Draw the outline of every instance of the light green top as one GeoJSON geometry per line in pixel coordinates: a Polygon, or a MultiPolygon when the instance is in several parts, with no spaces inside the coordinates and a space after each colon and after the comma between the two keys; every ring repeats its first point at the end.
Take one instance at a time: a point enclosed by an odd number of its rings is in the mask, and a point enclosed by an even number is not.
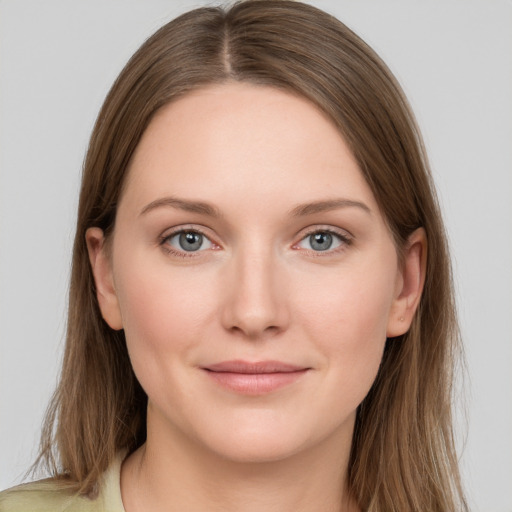
{"type": "Polygon", "coordinates": [[[100,485],[100,491],[98,497],[93,500],[83,496],[79,496],[59,487],[56,483],[49,480],[45,480],[21,485],[0,493],[0,512],[125,512],[121,498],[120,483],[120,470],[123,457],[120,455],[103,475],[100,485]]]}

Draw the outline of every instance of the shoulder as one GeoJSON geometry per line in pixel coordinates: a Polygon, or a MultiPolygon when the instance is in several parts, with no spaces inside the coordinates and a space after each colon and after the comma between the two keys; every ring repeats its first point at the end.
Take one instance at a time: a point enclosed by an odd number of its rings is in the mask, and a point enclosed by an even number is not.
{"type": "Polygon", "coordinates": [[[0,493],[0,512],[124,512],[120,489],[120,467],[124,456],[120,453],[108,470],[104,473],[99,486],[100,491],[98,497],[94,499],[76,493],[65,487],[57,479],[47,479],[17,486],[0,493]]]}
{"type": "Polygon", "coordinates": [[[18,486],[0,493],[0,512],[94,512],[102,510],[95,501],[75,494],[64,488],[54,481],[50,480],[44,480],[18,486]]]}

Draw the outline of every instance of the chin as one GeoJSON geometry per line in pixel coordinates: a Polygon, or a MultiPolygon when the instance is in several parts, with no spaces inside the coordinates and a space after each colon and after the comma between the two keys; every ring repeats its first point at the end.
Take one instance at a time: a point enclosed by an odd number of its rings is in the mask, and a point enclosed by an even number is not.
{"type": "Polygon", "coordinates": [[[217,444],[211,448],[222,458],[236,463],[245,464],[267,463],[281,461],[288,459],[302,450],[304,444],[288,438],[278,437],[274,434],[264,435],[260,433],[259,435],[245,436],[236,435],[227,437],[227,443],[217,444]]]}
{"type": "Polygon", "coordinates": [[[283,461],[300,454],[319,447],[326,439],[337,435],[338,429],[321,428],[317,425],[313,425],[304,418],[288,418],[284,415],[277,412],[265,411],[267,414],[252,415],[248,414],[243,418],[238,417],[238,421],[218,422],[211,422],[208,431],[203,433],[201,442],[220,457],[233,462],[244,463],[262,463],[283,461]]]}

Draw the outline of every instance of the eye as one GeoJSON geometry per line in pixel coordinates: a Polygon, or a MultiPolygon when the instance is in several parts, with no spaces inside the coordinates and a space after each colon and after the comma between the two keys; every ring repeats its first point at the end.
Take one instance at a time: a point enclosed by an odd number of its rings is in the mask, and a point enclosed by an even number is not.
{"type": "Polygon", "coordinates": [[[198,231],[190,230],[182,230],[166,237],[163,241],[164,243],[179,251],[190,252],[195,252],[212,248],[213,246],[212,242],[204,235],[198,231]]]}
{"type": "Polygon", "coordinates": [[[336,249],[344,244],[348,244],[350,242],[348,238],[328,230],[320,230],[309,234],[300,241],[296,246],[305,249],[317,252],[322,252],[336,249]]]}

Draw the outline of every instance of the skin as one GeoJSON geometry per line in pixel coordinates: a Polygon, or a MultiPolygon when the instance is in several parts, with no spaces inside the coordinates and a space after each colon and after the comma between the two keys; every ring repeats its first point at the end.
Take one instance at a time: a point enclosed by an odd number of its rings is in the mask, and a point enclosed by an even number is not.
{"type": "Polygon", "coordinates": [[[110,250],[106,250],[102,230],[92,227],[86,235],[102,316],[113,329],[124,329],[134,371],[149,397],[147,443],[124,462],[120,481],[126,512],[147,510],[300,511],[358,510],[344,486],[356,411],[375,379],[387,337],[401,335],[408,329],[421,294],[425,273],[426,240],[422,229],[412,234],[400,268],[394,243],[374,197],[350,151],[331,121],[307,100],[269,87],[232,83],[198,90],[161,109],[147,128],[131,161],[126,186],[119,204],[110,250]],[[218,385],[204,367],[227,360],[259,361],[276,360],[306,368],[297,380],[282,388],[259,394],[240,393],[218,385]],[[205,236],[200,250],[187,252],[180,246],[179,231],[197,229],[205,236]],[[332,248],[318,251],[310,234],[332,232],[332,248]],[[206,202],[217,214],[196,205],[206,202]]]}

